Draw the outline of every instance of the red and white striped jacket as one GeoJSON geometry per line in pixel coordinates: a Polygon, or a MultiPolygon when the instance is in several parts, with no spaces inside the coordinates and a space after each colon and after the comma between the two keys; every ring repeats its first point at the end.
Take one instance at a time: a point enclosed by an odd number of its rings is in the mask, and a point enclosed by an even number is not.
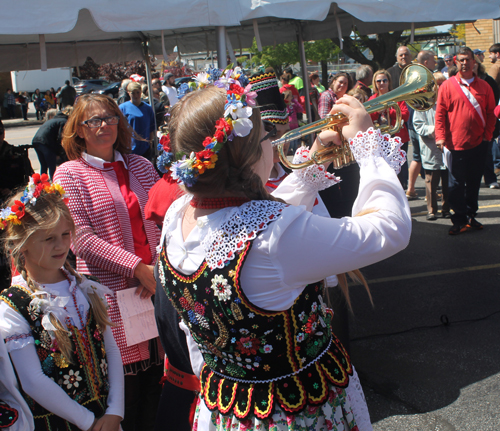
{"type": "MultiPolygon", "coordinates": [[[[77,270],[84,274],[90,274],[99,278],[100,282],[115,292],[124,289],[138,286],[139,282],[134,276],[134,272],[141,259],[134,254],[134,245],[130,219],[126,203],[122,195],[115,172],[113,168],[99,168],[89,164],[84,158],[64,163],[58,167],[53,179],[63,187],[69,200],[68,205],[76,226],[78,243],[75,253],[77,257],[77,270]]],[[[144,226],[154,263],[156,259],[156,248],[160,240],[160,231],[154,222],[146,220],[144,216],[144,209],[148,199],[148,193],[152,186],[158,181],[159,177],[151,163],[141,156],[131,154],[123,156],[129,175],[130,189],[135,193],[140,204],[144,226]]],[[[110,319],[118,325],[112,328],[114,336],[119,347],[124,365],[149,359],[148,341],[127,348],[123,326],[116,298],[108,298],[110,319]]]]}

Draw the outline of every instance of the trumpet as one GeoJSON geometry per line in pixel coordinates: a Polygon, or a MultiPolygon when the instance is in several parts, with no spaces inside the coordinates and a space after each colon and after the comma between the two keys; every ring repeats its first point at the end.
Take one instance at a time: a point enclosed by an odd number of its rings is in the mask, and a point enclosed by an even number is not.
{"type": "MultiPolygon", "coordinates": [[[[435,104],[437,95],[437,87],[432,72],[424,66],[419,64],[410,64],[403,69],[400,79],[400,86],[396,89],[376,98],[366,102],[363,105],[369,114],[394,108],[396,112],[396,121],[393,126],[389,125],[378,127],[383,133],[395,134],[401,129],[403,123],[398,102],[404,101],[416,111],[427,111],[435,104]]],[[[348,122],[347,118],[342,112],[327,116],[323,119],[288,132],[279,139],[272,142],[273,146],[277,147],[281,162],[290,169],[301,169],[314,164],[321,164],[331,161],[335,170],[355,162],[347,141],[342,138],[342,145],[329,147],[310,154],[310,160],[299,164],[294,164],[288,161],[284,149],[285,144],[293,140],[299,139],[310,134],[327,129],[332,129],[341,133],[341,126],[348,122]]]]}

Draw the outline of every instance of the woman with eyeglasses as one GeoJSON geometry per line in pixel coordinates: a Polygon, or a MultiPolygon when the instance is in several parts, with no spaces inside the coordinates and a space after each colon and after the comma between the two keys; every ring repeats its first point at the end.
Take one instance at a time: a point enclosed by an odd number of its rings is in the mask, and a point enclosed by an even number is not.
{"type": "MultiPolygon", "coordinates": [[[[387,70],[381,69],[374,73],[373,78],[373,88],[374,94],[367,100],[372,100],[378,97],[386,94],[392,90],[391,76],[387,70]]],[[[403,124],[399,132],[393,136],[400,137],[402,144],[402,149],[407,153],[409,139],[410,139],[408,130],[406,123],[409,119],[410,114],[406,102],[402,101],[397,103],[400,107],[403,124]]],[[[375,125],[384,126],[389,124],[394,125],[396,122],[396,110],[393,108],[380,112],[371,114],[371,117],[375,125]]],[[[397,175],[403,188],[406,190],[408,185],[408,163],[406,162],[401,168],[401,172],[397,175]]]]}
{"type": "MultiPolygon", "coordinates": [[[[77,258],[77,270],[84,274],[94,275],[114,292],[133,287],[144,301],[149,301],[155,290],[156,285],[153,274],[153,263],[156,259],[156,247],[159,243],[160,232],[155,223],[144,218],[144,210],[148,197],[148,191],[160,178],[151,163],[143,157],[131,153],[131,130],[126,119],[114,101],[106,96],[93,93],[80,96],[64,128],[62,144],[70,161],[58,166],[53,180],[62,185],[69,200],[68,205],[76,226],[78,247],[73,248],[77,258]]],[[[157,338],[129,346],[126,341],[122,320],[116,296],[109,296],[109,315],[116,325],[112,330],[121,353],[125,377],[125,418],[122,424],[124,430],[150,430],[153,426],[161,387],[158,383],[162,374],[162,357],[159,353],[157,338]]]]}

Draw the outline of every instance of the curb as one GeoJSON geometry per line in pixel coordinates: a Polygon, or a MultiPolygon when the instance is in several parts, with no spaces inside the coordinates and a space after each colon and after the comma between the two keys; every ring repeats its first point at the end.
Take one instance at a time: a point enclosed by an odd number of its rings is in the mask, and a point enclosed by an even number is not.
{"type": "Polygon", "coordinates": [[[21,120],[20,121],[14,120],[3,120],[2,122],[5,129],[12,128],[27,126],[37,125],[41,125],[45,122],[42,120],[31,120],[31,119],[27,121],[21,120]]]}

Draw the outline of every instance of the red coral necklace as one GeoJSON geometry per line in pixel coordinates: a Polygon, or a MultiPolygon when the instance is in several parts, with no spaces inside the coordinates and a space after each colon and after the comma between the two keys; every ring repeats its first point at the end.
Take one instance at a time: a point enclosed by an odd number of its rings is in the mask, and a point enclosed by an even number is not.
{"type": "Polygon", "coordinates": [[[236,197],[214,198],[203,198],[193,197],[190,202],[190,205],[195,208],[202,209],[217,209],[229,207],[238,207],[245,203],[250,201],[250,199],[245,197],[236,197]]]}

